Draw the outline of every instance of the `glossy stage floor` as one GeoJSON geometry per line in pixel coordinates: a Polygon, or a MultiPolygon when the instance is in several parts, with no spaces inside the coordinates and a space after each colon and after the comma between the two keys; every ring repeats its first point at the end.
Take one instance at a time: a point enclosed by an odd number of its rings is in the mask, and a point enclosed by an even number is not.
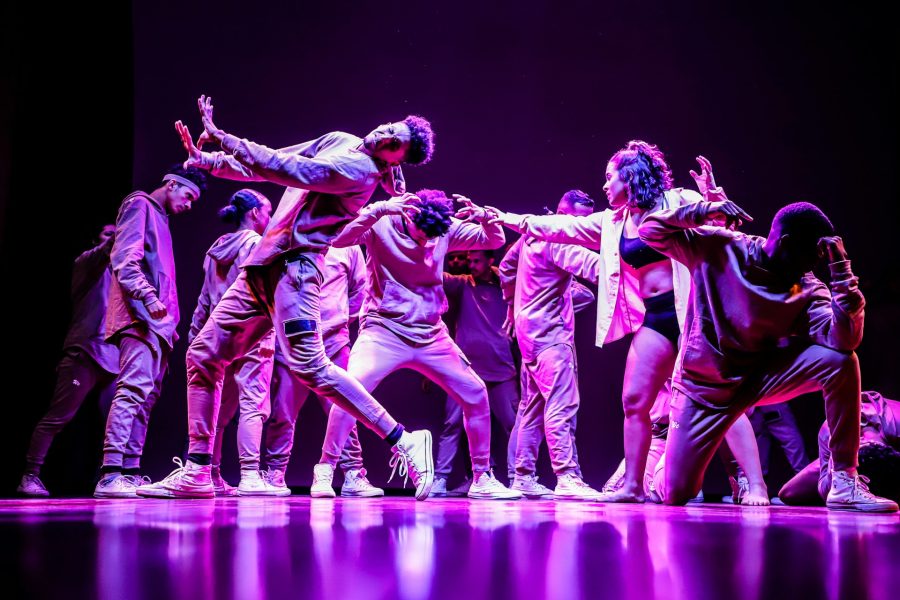
{"type": "Polygon", "coordinates": [[[782,507],[751,509],[711,503],[683,508],[551,502],[491,502],[454,499],[419,502],[401,496],[376,500],[318,500],[297,496],[291,498],[192,500],[0,500],[0,523],[4,598],[190,599],[317,598],[463,599],[532,598],[730,599],[743,600],[770,598],[895,599],[900,589],[900,516],[864,515],[782,507]]]}

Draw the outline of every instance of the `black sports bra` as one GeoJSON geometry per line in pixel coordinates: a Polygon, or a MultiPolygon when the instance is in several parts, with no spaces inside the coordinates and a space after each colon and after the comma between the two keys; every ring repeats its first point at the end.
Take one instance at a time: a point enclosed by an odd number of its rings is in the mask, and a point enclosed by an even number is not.
{"type": "Polygon", "coordinates": [[[620,255],[622,260],[627,264],[636,269],[661,261],[668,260],[665,256],[649,246],[639,238],[627,238],[623,232],[620,239],[620,255]]]}

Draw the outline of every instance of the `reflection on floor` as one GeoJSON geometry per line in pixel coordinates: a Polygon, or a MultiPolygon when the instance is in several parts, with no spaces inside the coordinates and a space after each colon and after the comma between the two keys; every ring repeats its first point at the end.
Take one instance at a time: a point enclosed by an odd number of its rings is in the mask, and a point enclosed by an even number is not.
{"type": "Polygon", "coordinates": [[[862,515],[783,507],[753,509],[703,504],[686,508],[553,502],[499,502],[397,498],[373,500],[318,500],[295,497],[266,499],[166,500],[4,500],[0,505],[4,597],[128,599],[277,598],[329,599],[384,598],[398,599],[455,598],[466,600],[509,598],[612,598],[686,600],[714,599],[751,600],[784,597],[801,599],[896,598],[900,584],[900,516],[862,515]]]}

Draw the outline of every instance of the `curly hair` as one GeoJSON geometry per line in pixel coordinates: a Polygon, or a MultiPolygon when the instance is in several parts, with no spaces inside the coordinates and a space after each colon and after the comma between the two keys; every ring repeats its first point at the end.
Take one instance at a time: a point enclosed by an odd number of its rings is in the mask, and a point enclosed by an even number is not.
{"type": "Polygon", "coordinates": [[[240,225],[245,215],[250,211],[261,206],[267,199],[260,193],[250,189],[242,189],[232,195],[228,204],[218,211],[218,216],[226,223],[231,224],[236,226],[240,225]]]}
{"type": "Polygon", "coordinates": [[[180,176],[194,183],[202,193],[207,189],[207,173],[204,171],[195,167],[184,168],[182,164],[178,163],[173,165],[165,171],[165,175],[171,174],[180,176]]]}
{"type": "Polygon", "coordinates": [[[876,494],[896,501],[900,500],[900,452],[889,446],[875,443],[876,444],[864,444],[860,447],[858,455],[859,459],[859,473],[869,478],[871,491],[876,494]]]}
{"type": "Polygon", "coordinates": [[[419,200],[417,206],[421,211],[412,217],[413,222],[429,239],[445,235],[449,230],[452,223],[451,218],[454,212],[452,202],[443,191],[432,189],[422,189],[415,193],[419,200]]]}
{"type": "Polygon", "coordinates": [[[406,154],[405,162],[412,165],[423,165],[429,162],[433,156],[434,148],[434,133],[430,122],[421,116],[409,115],[403,121],[409,129],[411,134],[410,146],[406,154]]]}
{"type": "Polygon", "coordinates": [[[656,146],[640,140],[632,140],[614,155],[611,160],[615,165],[620,178],[625,184],[630,207],[646,210],[652,208],[660,196],[667,190],[672,189],[672,173],[666,162],[663,154],[656,146]]]}

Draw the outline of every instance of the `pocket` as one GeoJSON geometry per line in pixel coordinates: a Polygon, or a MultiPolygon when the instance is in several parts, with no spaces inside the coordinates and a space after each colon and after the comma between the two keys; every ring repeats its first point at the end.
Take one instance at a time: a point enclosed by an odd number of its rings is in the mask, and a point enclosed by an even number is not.
{"type": "Polygon", "coordinates": [[[394,281],[386,281],[384,291],[378,311],[383,316],[400,323],[435,325],[439,321],[446,299],[441,288],[427,288],[417,293],[412,292],[394,281]]]}

